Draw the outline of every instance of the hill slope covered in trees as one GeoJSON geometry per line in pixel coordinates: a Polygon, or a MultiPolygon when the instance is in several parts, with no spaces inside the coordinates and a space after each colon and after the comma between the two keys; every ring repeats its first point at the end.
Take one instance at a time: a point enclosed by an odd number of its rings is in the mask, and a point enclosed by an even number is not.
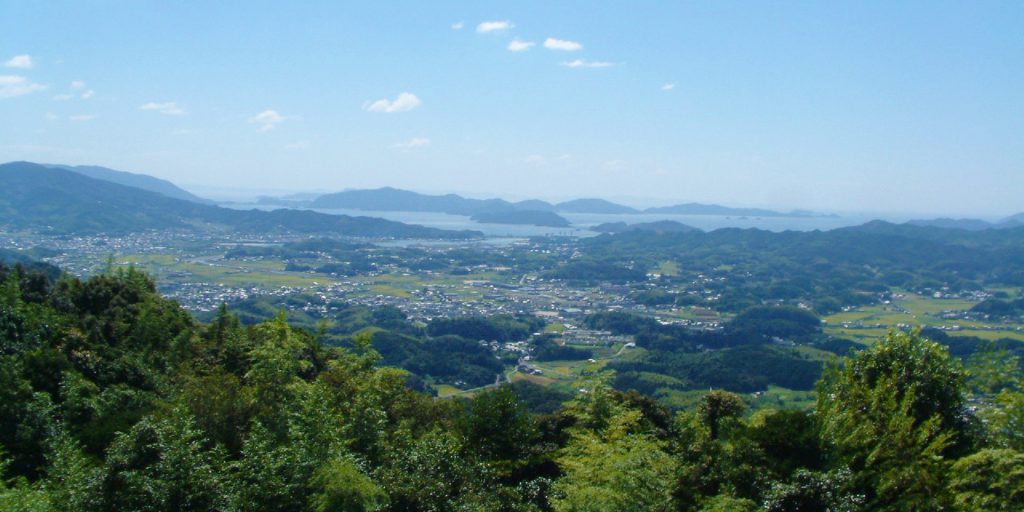
{"type": "Polygon", "coordinates": [[[450,231],[405,224],[376,218],[330,215],[298,210],[235,210],[172,198],[158,193],[91,178],[75,172],[24,162],[14,162],[0,165],[0,180],[4,185],[0,190],[0,224],[16,230],[25,229],[50,233],[73,234],[124,233],[156,229],[227,229],[244,233],[282,232],[339,234],[353,236],[427,238],[464,238],[480,236],[476,231],[450,231]]]}
{"type": "MultiPolygon", "coordinates": [[[[943,348],[914,334],[896,333],[829,368],[819,383],[816,411],[763,411],[748,417],[741,397],[718,390],[707,394],[696,409],[672,415],[648,397],[611,390],[605,373],[585,375],[575,396],[552,414],[531,415],[519,397],[539,396],[527,387],[502,387],[468,399],[438,400],[408,389],[405,372],[382,365],[366,336],[347,349],[323,347],[317,335],[290,326],[284,316],[246,328],[227,310],[201,325],[174,303],[159,296],[148,276],[128,268],[82,280],[66,277],[54,282],[2,265],[0,274],[0,507],[5,510],[117,511],[244,510],[248,511],[415,510],[571,511],[576,510],[698,511],[887,510],[1016,510],[1024,494],[1024,437],[1018,427],[1024,418],[1023,384],[1017,361],[998,353],[980,353],[966,368],[943,348]]],[[[789,329],[802,329],[795,316],[789,329]]]]}

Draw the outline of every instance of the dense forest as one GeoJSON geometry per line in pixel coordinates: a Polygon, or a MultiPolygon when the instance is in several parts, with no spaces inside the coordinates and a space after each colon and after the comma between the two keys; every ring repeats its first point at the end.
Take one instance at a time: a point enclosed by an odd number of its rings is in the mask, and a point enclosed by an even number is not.
{"type": "Polygon", "coordinates": [[[576,281],[643,282],[648,270],[667,260],[679,264],[678,275],[661,277],[668,282],[688,283],[702,280],[701,289],[671,297],[680,305],[706,303],[721,311],[736,312],[767,302],[806,303],[823,316],[844,307],[878,302],[894,289],[931,291],[940,290],[969,291],[993,284],[1017,286],[1024,283],[1024,271],[1018,262],[1024,260],[1024,227],[979,231],[954,230],[874,221],[860,226],[823,231],[772,233],[764,230],[727,228],[706,232],[696,230],[679,232],[638,229],[582,240],[580,251],[585,257],[561,264],[547,276],[576,281]]]}
{"type": "MultiPolygon", "coordinates": [[[[673,414],[645,395],[614,390],[610,372],[585,375],[573,396],[558,396],[520,383],[477,394],[472,399],[436,399],[413,390],[407,372],[384,365],[368,334],[355,336],[349,347],[326,347],[319,332],[292,327],[284,315],[249,326],[225,308],[204,324],[156,292],[151,278],[131,268],[108,272],[83,281],[65,275],[55,281],[21,266],[0,268],[0,509],[34,511],[328,510],[691,511],[1021,510],[1024,499],[1024,385],[1017,358],[1002,350],[977,350],[965,363],[918,333],[893,332],[871,347],[829,365],[818,383],[815,411],[763,410],[750,415],[741,397],[725,391],[709,391],[695,408],[673,414]],[[545,414],[531,414],[524,400],[544,402],[545,414]]],[[[802,332],[807,322],[794,313],[781,327],[802,332]]],[[[434,326],[444,332],[482,326],[459,323],[434,326]]],[[[764,316],[754,311],[746,320],[756,325],[764,316]]],[[[515,319],[509,318],[507,336],[515,336],[515,319]]]]}

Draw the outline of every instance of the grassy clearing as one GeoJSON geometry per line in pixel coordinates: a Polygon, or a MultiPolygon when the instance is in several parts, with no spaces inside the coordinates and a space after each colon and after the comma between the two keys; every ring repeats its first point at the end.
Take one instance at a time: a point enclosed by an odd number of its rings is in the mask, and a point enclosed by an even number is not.
{"type": "Polygon", "coordinates": [[[544,331],[546,333],[554,333],[559,334],[563,333],[566,329],[565,325],[561,323],[552,323],[545,326],[544,331]]]}
{"type": "Polygon", "coordinates": [[[1018,331],[1001,331],[964,329],[959,331],[947,331],[952,336],[972,336],[987,340],[996,340],[1004,338],[1008,338],[1023,342],[1024,342],[1024,332],[1018,331]]]}
{"type": "Polygon", "coordinates": [[[654,272],[661,274],[661,275],[674,277],[680,275],[681,271],[680,267],[678,263],[674,261],[667,260],[662,262],[656,267],[654,272]]]}
{"type": "Polygon", "coordinates": [[[513,382],[522,381],[528,381],[545,387],[558,382],[558,380],[550,377],[535,375],[531,375],[518,372],[512,375],[511,379],[513,382]]]}
{"type": "Polygon", "coordinates": [[[444,384],[433,385],[437,392],[439,397],[446,397],[458,394],[463,391],[458,388],[450,385],[444,384]]]}

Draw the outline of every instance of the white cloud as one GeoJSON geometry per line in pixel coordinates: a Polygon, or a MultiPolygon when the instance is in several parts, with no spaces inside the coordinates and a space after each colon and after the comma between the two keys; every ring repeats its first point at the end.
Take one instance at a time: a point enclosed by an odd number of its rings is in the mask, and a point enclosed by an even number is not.
{"type": "Polygon", "coordinates": [[[58,94],[51,98],[55,101],[66,101],[70,100],[75,97],[74,96],[73,94],[58,94]]]}
{"type": "Polygon", "coordinates": [[[429,146],[431,144],[431,140],[429,138],[421,137],[414,137],[407,141],[397,143],[393,146],[403,150],[407,150],[429,146]]]}
{"type": "Polygon", "coordinates": [[[84,88],[87,84],[83,81],[79,80],[75,80],[70,83],[70,87],[73,89],[80,89],[84,88]]]}
{"type": "Polygon", "coordinates": [[[268,131],[274,129],[276,125],[284,121],[285,117],[281,115],[275,110],[266,110],[248,119],[249,123],[258,125],[260,131],[268,131]]]}
{"type": "Polygon", "coordinates": [[[10,68],[29,69],[33,68],[34,64],[31,56],[27,55],[19,55],[7,60],[4,64],[4,66],[10,68]]]}
{"type": "Polygon", "coordinates": [[[408,111],[417,107],[421,104],[421,100],[414,94],[407,92],[401,92],[394,100],[380,99],[368,104],[364,105],[364,109],[371,112],[391,113],[408,111]]]}
{"type": "Polygon", "coordinates": [[[95,95],[95,91],[90,89],[86,91],[81,94],[81,99],[89,99],[95,95]]]}
{"type": "Polygon", "coordinates": [[[451,29],[454,30],[460,30],[464,27],[464,23],[461,21],[454,23],[451,25],[451,29]]]}
{"type": "Polygon", "coordinates": [[[662,91],[669,91],[673,90],[676,86],[676,84],[674,83],[665,83],[661,88],[662,91]]]}
{"type": "Polygon", "coordinates": [[[603,61],[588,61],[581,59],[577,59],[572,61],[564,62],[561,65],[572,68],[605,68],[614,66],[614,63],[603,61]]]}
{"type": "MultiPolygon", "coordinates": [[[[138,107],[140,110],[151,111],[155,111],[167,115],[181,115],[186,112],[174,102],[157,103],[155,102],[149,102],[138,107]]],[[[83,93],[83,99],[85,96],[83,93]]]]}
{"type": "Polygon", "coordinates": [[[96,118],[96,115],[88,114],[90,115],[79,115],[69,116],[69,120],[76,122],[83,122],[90,121],[96,118]]]}
{"type": "Polygon", "coordinates": [[[0,75],[0,99],[6,98],[10,98],[27,94],[47,89],[47,86],[30,82],[24,76],[10,75],[0,75]]]}
{"type": "Polygon", "coordinates": [[[505,20],[503,21],[485,21],[477,25],[476,30],[479,33],[485,33],[506,30],[515,26],[509,21],[505,20]]]}
{"type": "Polygon", "coordinates": [[[543,156],[538,154],[534,154],[526,157],[524,160],[528,165],[537,166],[547,165],[547,159],[543,156]]]}
{"type": "Polygon", "coordinates": [[[578,42],[558,39],[549,37],[544,41],[543,46],[548,49],[552,50],[567,51],[576,51],[582,49],[583,45],[578,42]]]}
{"type": "Polygon", "coordinates": [[[514,52],[520,52],[528,50],[536,44],[533,42],[521,41],[517,39],[514,39],[508,44],[507,49],[514,52]]]}
{"type": "Polygon", "coordinates": [[[300,140],[284,145],[285,149],[292,150],[301,150],[310,149],[311,145],[310,141],[306,140],[300,140]]]}

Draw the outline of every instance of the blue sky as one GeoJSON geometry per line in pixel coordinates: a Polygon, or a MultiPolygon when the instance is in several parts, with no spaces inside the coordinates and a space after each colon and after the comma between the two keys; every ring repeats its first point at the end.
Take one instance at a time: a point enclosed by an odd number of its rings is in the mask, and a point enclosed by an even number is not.
{"type": "Polygon", "coordinates": [[[335,190],[389,185],[428,192],[456,192],[478,196],[565,198],[599,196],[643,205],[696,201],[742,206],[994,216],[1024,211],[1024,2],[366,2],[280,2],[0,1],[0,159],[102,165],[167,178],[194,190],[335,190]]]}

